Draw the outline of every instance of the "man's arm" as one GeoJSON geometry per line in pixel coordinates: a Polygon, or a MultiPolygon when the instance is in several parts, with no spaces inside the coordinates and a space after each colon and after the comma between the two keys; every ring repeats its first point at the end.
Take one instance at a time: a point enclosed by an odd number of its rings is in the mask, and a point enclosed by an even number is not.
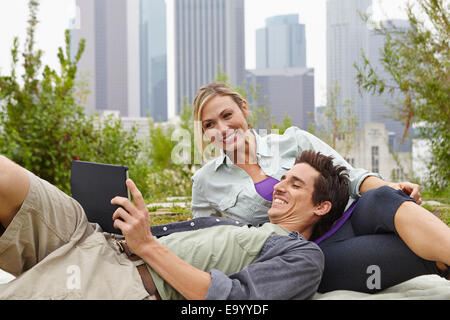
{"type": "Polygon", "coordinates": [[[127,198],[119,197],[112,199],[111,203],[122,207],[117,209],[113,215],[114,227],[120,229],[125,237],[128,245],[133,252],[144,260],[156,272],[177,291],[187,299],[205,299],[211,280],[211,275],[207,272],[200,270],[185,262],[157,241],[150,231],[150,223],[149,214],[141,193],[129,178],[126,183],[134,199],[135,206],[127,198]]]}
{"type": "Polygon", "coordinates": [[[155,239],[143,248],[138,255],[157,273],[177,291],[187,299],[190,300],[204,300],[211,282],[211,274],[198,269],[181,259],[157,241],[155,239]]]}
{"type": "Polygon", "coordinates": [[[324,267],[324,257],[322,252],[316,244],[303,239],[299,234],[296,239],[292,234],[288,236],[272,236],[266,243],[261,255],[251,264],[239,272],[229,275],[215,269],[211,270],[212,281],[206,299],[225,300],[277,300],[308,299],[318,290],[324,267]]]}
{"type": "Polygon", "coordinates": [[[271,243],[263,255],[259,257],[256,261],[241,271],[229,276],[217,270],[213,270],[209,273],[196,268],[181,259],[157,241],[151,233],[149,214],[142,196],[132,181],[128,178],[127,185],[133,197],[135,206],[128,198],[116,197],[110,203],[122,206],[113,213],[114,227],[121,229],[131,250],[145,261],[156,272],[176,290],[187,299],[305,299],[314,294],[319,285],[323,270],[324,262],[323,253],[317,245],[304,239],[297,233],[297,237],[289,236],[273,236],[265,244],[271,243]]]}

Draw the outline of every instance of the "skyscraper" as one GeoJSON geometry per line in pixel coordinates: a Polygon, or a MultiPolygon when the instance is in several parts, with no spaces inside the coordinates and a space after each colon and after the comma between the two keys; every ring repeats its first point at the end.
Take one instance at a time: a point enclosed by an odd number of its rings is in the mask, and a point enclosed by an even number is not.
{"type": "Polygon", "coordinates": [[[168,116],[167,111],[167,55],[166,32],[166,7],[165,0],[140,0],[140,60],[141,102],[140,115],[144,117],[150,116],[156,121],[167,121],[168,116]]]}
{"type": "Polygon", "coordinates": [[[186,97],[191,104],[199,87],[213,81],[217,75],[219,68],[226,74],[233,85],[241,85],[245,77],[245,37],[244,14],[244,0],[175,0],[175,73],[176,111],[178,115],[186,97]]]}
{"type": "MultiPolygon", "coordinates": [[[[397,100],[404,100],[398,95],[394,96],[386,92],[381,95],[368,95],[367,99],[368,107],[369,117],[372,122],[381,122],[385,124],[386,129],[389,133],[389,147],[396,152],[410,152],[412,148],[412,143],[410,137],[401,142],[405,127],[400,121],[393,119],[393,110],[392,106],[400,102],[397,100]]],[[[383,35],[378,34],[372,30],[369,30],[368,41],[368,51],[366,55],[379,76],[386,79],[388,75],[384,69],[380,62],[381,57],[380,50],[383,46],[386,39],[383,35]]],[[[405,20],[387,20],[382,23],[389,28],[394,27],[398,29],[405,30],[409,29],[409,23],[405,20]]]]}
{"type": "Polygon", "coordinates": [[[299,18],[298,14],[290,14],[271,17],[266,19],[266,27],[256,30],[256,69],[267,68],[306,68],[306,49],[305,24],[299,24],[299,18]]]}
{"type": "Polygon", "coordinates": [[[314,112],[314,69],[310,68],[282,68],[278,69],[274,68],[268,69],[268,68],[263,69],[248,70],[247,77],[248,83],[259,87],[258,104],[263,103],[270,107],[271,114],[276,122],[279,123],[287,116],[291,118],[292,124],[306,130],[310,122],[314,124],[314,119],[312,115],[314,112]]]}
{"type": "MultiPolygon", "coordinates": [[[[385,94],[381,96],[371,95],[358,87],[356,76],[357,71],[354,65],[363,66],[362,50],[364,51],[372,66],[376,69],[378,74],[382,77],[386,75],[380,62],[380,50],[384,43],[384,37],[376,34],[362,19],[360,15],[367,13],[372,4],[372,0],[327,0],[327,81],[328,93],[335,86],[339,87],[340,95],[336,100],[338,116],[344,116],[343,108],[346,103],[351,105],[357,118],[359,129],[364,129],[366,124],[376,122],[384,124],[388,134],[388,144],[394,152],[411,152],[411,143],[408,139],[402,145],[403,126],[400,122],[392,119],[392,106],[389,104],[394,102],[396,98],[385,94]]],[[[397,21],[401,28],[406,28],[405,24],[397,21]]]]}
{"type": "Polygon", "coordinates": [[[139,16],[139,0],[77,0],[77,5],[80,9],[80,28],[72,31],[73,41],[76,45],[83,37],[86,41],[86,47],[78,68],[86,77],[90,92],[86,108],[89,113],[105,110],[118,110],[122,116],[139,116],[140,101],[139,66],[139,30],[138,26],[139,16]]]}
{"type": "Polygon", "coordinates": [[[365,13],[371,5],[372,0],[327,0],[327,92],[337,84],[340,89],[340,97],[336,100],[338,114],[342,116],[342,109],[345,101],[351,101],[360,127],[366,122],[370,122],[367,102],[360,96],[356,80],[356,71],[353,63],[362,64],[361,49],[367,52],[368,30],[365,24],[362,20],[358,12],[365,13]]]}
{"type": "Polygon", "coordinates": [[[78,43],[82,38],[86,40],[86,47],[79,65],[79,69],[89,87],[90,93],[86,107],[88,113],[116,110],[124,117],[152,116],[156,121],[167,121],[167,104],[166,9],[164,0],[77,0],[77,5],[80,10],[80,22],[79,29],[72,30],[72,39],[74,44],[78,43]]]}

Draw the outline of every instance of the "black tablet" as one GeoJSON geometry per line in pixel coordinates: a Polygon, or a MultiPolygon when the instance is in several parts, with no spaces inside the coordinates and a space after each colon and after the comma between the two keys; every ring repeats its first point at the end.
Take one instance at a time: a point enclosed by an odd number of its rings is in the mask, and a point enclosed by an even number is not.
{"type": "Polygon", "coordinates": [[[81,161],[73,161],[71,168],[71,178],[70,178],[72,197],[80,203],[85,212],[89,222],[98,223],[104,231],[110,233],[121,234],[120,229],[115,229],[113,225],[112,215],[118,207],[117,205],[112,205],[111,200],[116,196],[126,197],[131,200],[130,194],[125,182],[128,177],[128,167],[124,166],[97,163],[81,161]]]}

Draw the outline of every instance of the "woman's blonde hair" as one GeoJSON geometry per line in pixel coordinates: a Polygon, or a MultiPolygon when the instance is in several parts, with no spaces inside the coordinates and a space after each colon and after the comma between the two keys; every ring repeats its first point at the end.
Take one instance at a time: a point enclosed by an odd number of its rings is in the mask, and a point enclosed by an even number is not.
{"type": "Polygon", "coordinates": [[[238,105],[242,111],[245,100],[241,94],[226,84],[218,82],[214,82],[207,85],[201,87],[198,91],[196,96],[194,100],[194,110],[193,110],[195,142],[197,146],[200,150],[202,155],[206,145],[203,139],[203,129],[201,119],[201,115],[203,107],[214,97],[219,96],[228,96],[232,98],[234,102],[238,105]]]}

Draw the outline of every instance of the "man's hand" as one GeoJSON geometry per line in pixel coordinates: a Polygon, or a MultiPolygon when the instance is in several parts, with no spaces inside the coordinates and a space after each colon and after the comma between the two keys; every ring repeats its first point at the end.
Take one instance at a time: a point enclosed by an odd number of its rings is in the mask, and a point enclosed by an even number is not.
{"type": "Polygon", "coordinates": [[[128,245],[131,251],[139,256],[144,249],[146,245],[155,240],[150,230],[150,220],[149,213],[141,193],[131,179],[127,179],[126,183],[132,195],[135,205],[128,199],[123,197],[116,197],[111,200],[111,204],[122,206],[114,212],[112,218],[114,221],[114,227],[121,230],[126,239],[128,245]]]}
{"type": "Polygon", "coordinates": [[[407,182],[399,182],[397,183],[391,182],[387,185],[395,189],[400,190],[401,190],[415,200],[418,205],[421,205],[422,201],[422,199],[420,193],[420,185],[409,182],[405,181],[407,182]]]}

